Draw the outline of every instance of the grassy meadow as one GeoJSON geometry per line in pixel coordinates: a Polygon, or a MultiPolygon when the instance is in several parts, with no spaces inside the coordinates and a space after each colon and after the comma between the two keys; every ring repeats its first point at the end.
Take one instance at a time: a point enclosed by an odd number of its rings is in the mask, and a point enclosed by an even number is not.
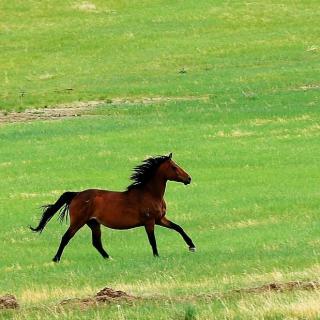
{"type": "Polygon", "coordinates": [[[79,100],[101,100],[122,96],[126,97],[145,96],[179,96],[209,94],[217,95],[226,94],[231,95],[243,91],[249,94],[271,93],[276,90],[285,91],[301,86],[319,84],[319,27],[320,13],[318,0],[298,1],[258,1],[254,2],[209,0],[188,1],[112,1],[82,1],[42,0],[10,1],[0,0],[1,51],[0,58],[1,73],[0,92],[0,108],[4,110],[23,110],[30,106],[39,107],[79,100]]]}
{"type": "Polygon", "coordinates": [[[62,120],[4,124],[0,126],[0,244],[0,295],[11,292],[22,305],[18,311],[0,311],[0,319],[294,319],[320,319],[320,291],[237,293],[231,290],[255,287],[273,282],[320,280],[319,162],[320,158],[319,65],[320,46],[318,21],[320,17],[318,1],[251,2],[197,1],[107,1],[82,2],[70,1],[0,1],[2,19],[0,64],[3,80],[0,84],[1,109],[6,112],[82,100],[102,100],[120,97],[185,97],[186,101],[169,101],[148,105],[143,104],[114,106],[109,103],[92,110],[85,116],[62,120]],[[169,182],[166,194],[168,209],[167,217],[180,224],[194,241],[198,251],[190,254],[182,239],[173,231],[157,227],[156,234],[160,258],[154,259],[143,227],[127,231],[103,230],[103,244],[114,260],[104,261],[92,246],[90,230],[85,226],[67,246],[60,264],[50,262],[67,227],[52,219],[42,235],[32,234],[27,226],[38,222],[41,204],[52,203],[66,190],[76,191],[93,187],[122,191],[129,183],[130,170],[147,156],[173,152],[173,157],[193,178],[191,186],[169,182]],[[90,296],[106,286],[146,298],[135,302],[106,305],[83,309],[75,307],[57,308],[61,299],[90,296]],[[199,100],[186,100],[191,96],[198,96],[199,100]]]}

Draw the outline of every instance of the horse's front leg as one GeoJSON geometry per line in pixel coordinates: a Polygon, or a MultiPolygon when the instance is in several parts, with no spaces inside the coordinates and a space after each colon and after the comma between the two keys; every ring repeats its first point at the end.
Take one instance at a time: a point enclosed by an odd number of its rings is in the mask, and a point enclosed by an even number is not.
{"type": "Polygon", "coordinates": [[[192,240],[191,239],[180,226],[167,219],[164,217],[162,217],[161,220],[157,221],[156,224],[167,228],[172,229],[178,232],[183,238],[186,243],[189,247],[189,249],[191,252],[195,252],[196,250],[196,248],[192,240]]]}
{"type": "Polygon", "coordinates": [[[149,242],[151,246],[153,251],[153,255],[156,257],[160,256],[159,255],[158,253],[156,241],[154,232],[155,222],[154,220],[150,220],[152,221],[148,221],[145,225],[145,229],[148,236],[149,242]]]}

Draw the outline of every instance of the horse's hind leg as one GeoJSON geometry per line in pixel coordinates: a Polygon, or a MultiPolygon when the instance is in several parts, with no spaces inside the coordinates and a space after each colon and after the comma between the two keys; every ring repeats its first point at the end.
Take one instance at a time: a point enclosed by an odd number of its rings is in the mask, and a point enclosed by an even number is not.
{"type": "Polygon", "coordinates": [[[60,245],[56,254],[53,259],[54,262],[59,262],[63,251],[65,247],[78,230],[84,225],[82,224],[78,224],[80,225],[71,225],[62,237],[60,245]]]}
{"type": "Polygon", "coordinates": [[[101,238],[101,231],[100,224],[94,219],[92,219],[88,221],[87,224],[90,228],[92,232],[92,243],[93,245],[98,251],[102,256],[102,257],[106,259],[110,257],[109,256],[107,252],[104,249],[102,245],[101,238]]]}
{"type": "Polygon", "coordinates": [[[156,224],[167,228],[172,229],[176,231],[182,236],[184,240],[187,244],[189,246],[189,250],[193,252],[197,249],[191,239],[180,226],[167,219],[164,216],[161,220],[156,222],[156,224]]]}

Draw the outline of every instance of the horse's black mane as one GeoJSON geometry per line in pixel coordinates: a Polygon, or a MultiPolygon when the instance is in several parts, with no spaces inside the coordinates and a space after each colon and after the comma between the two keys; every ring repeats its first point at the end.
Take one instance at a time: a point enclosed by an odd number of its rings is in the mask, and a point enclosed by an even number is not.
{"type": "Polygon", "coordinates": [[[129,179],[133,181],[127,188],[127,190],[130,190],[134,188],[140,187],[146,184],[152,177],[159,166],[164,162],[171,158],[168,156],[157,156],[155,157],[151,157],[147,159],[146,159],[139,165],[135,167],[134,166],[133,172],[129,179]]]}

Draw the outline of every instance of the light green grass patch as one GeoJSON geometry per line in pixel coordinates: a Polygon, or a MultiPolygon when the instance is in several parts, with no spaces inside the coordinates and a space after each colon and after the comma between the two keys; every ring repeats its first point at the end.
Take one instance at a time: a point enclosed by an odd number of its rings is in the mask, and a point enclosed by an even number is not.
{"type": "MultiPolygon", "coordinates": [[[[142,303],[134,307],[124,306],[125,317],[150,317],[162,312],[164,318],[184,314],[187,303],[195,303],[199,318],[206,318],[211,311],[220,315],[225,313],[225,303],[232,311],[230,317],[238,314],[251,315],[248,305],[236,296],[221,304],[215,301],[209,306],[198,300],[197,295],[228,292],[234,288],[251,287],[274,281],[318,279],[318,242],[319,172],[315,155],[319,147],[316,131],[306,130],[319,122],[319,114],[308,108],[306,100],[298,94],[290,99],[290,105],[283,111],[277,106],[278,96],[269,97],[274,103],[274,108],[260,110],[260,101],[248,104],[243,95],[233,96],[240,108],[230,106],[221,111],[217,110],[217,104],[224,106],[226,101],[214,99],[207,102],[172,102],[158,105],[113,107],[106,105],[98,110],[99,115],[66,120],[37,122],[4,125],[1,129],[2,159],[1,212],[3,220],[0,238],[10,248],[2,253],[1,292],[10,291],[16,295],[30,316],[41,313],[41,304],[54,306],[63,298],[88,296],[105,286],[121,289],[138,296],[149,297],[160,295],[174,301],[164,308],[160,302],[142,303]],[[195,254],[189,253],[179,235],[160,228],[156,229],[160,258],[154,260],[143,228],[126,231],[103,230],[104,243],[114,260],[105,262],[92,247],[89,230],[85,228],[79,232],[66,249],[60,265],[50,263],[66,226],[61,226],[53,219],[41,236],[31,233],[26,226],[36,223],[40,213],[39,206],[56,200],[59,194],[67,190],[80,190],[93,187],[122,190],[127,186],[131,168],[146,156],[166,153],[174,151],[174,159],[192,175],[193,182],[189,187],[169,182],[167,191],[168,217],[182,225],[196,243],[198,250],[195,254]],[[231,134],[217,135],[218,132],[236,132],[252,132],[248,135],[231,134]],[[256,125],[256,119],[263,119],[263,124],[256,125]]],[[[109,309],[90,310],[84,317],[102,314],[117,314],[118,310],[116,306],[109,309]]],[[[284,313],[287,299],[285,295],[279,298],[284,307],[274,309],[284,313]]],[[[261,304],[259,298],[248,298],[258,309],[261,304]]],[[[261,305],[261,317],[268,313],[261,305]]]]}

